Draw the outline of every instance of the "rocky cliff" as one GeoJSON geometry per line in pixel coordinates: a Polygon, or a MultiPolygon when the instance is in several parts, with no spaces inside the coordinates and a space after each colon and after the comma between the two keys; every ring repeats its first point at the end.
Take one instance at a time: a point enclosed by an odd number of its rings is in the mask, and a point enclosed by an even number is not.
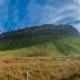
{"type": "Polygon", "coordinates": [[[29,27],[24,28],[26,29],[21,29],[17,30],[4,33],[3,32],[0,36],[0,41],[6,41],[4,40],[14,39],[26,37],[40,35],[66,35],[79,36],[79,33],[73,26],[69,25],[58,25],[48,24],[44,24],[46,25],[39,26],[29,27]]]}

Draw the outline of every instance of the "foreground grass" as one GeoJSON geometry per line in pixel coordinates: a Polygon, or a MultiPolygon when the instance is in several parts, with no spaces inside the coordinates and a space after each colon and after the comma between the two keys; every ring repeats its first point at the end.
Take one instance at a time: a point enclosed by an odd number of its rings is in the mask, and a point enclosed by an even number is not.
{"type": "Polygon", "coordinates": [[[44,36],[37,36],[24,38],[20,39],[16,39],[3,42],[0,42],[0,56],[17,57],[21,57],[30,56],[28,57],[37,56],[51,56],[53,57],[67,55],[73,55],[78,54],[79,56],[80,52],[80,39],[79,37],[67,36],[59,36],[48,35],[44,36]]]}
{"type": "MultiPolygon", "coordinates": [[[[35,57],[35,61],[31,61],[34,60],[34,59],[29,60],[29,62],[23,63],[20,62],[16,63],[17,62],[13,63],[14,62],[10,63],[5,63],[7,62],[3,63],[0,63],[0,80],[28,80],[26,79],[27,77],[27,73],[26,73],[28,70],[28,79],[31,80],[80,80],[80,60],[72,60],[66,59],[68,60],[64,59],[66,60],[57,60],[45,58],[46,59],[36,59],[35,57]]],[[[30,58],[24,58],[28,60],[30,58]]],[[[17,59],[18,61],[18,58],[17,59]]]]}

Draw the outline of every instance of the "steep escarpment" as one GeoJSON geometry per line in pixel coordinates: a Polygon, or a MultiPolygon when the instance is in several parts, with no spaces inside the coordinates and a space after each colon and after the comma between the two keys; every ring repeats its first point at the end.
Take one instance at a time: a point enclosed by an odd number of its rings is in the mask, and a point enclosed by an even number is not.
{"type": "Polygon", "coordinates": [[[24,29],[21,29],[14,31],[3,33],[0,35],[0,41],[10,40],[11,39],[15,39],[27,37],[39,35],[66,35],[79,36],[79,33],[73,26],[69,25],[56,25],[50,24],[47,24],[40,26],[28,27],[24,29]]]}

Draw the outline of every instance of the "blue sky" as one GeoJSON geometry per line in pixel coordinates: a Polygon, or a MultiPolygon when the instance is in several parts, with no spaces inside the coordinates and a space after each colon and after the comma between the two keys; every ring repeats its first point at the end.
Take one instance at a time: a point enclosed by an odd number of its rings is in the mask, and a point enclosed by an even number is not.
{"type": "Polygon", "coordinates": [[[77,29],[80,31],[80,0],[0,0],[0,33],[5,31],[16,30],[22,28],[24,28],[28,26],[32,26],[46,24],[71,24],[77,29]]]}

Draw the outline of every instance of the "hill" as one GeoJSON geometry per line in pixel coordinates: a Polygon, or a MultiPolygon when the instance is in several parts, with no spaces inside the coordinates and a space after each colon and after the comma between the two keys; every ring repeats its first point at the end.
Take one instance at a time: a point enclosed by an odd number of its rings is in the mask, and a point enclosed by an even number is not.
{"type": "Polygon", "coordinates": [[[14,57],[13,56],[17,57],[21,56],[20,57],[24,56],[22,57],[29,56],[29,57],[36,56],[56,56],[69,55],[80,54],[80,40],[79,33],[75,28],[70,25],[56,25],[56,26],[51,24],[47,24],[45,25],[34,27],[27,28],[15,31],[14,31],[3,33],[0,35],[0,56],[10,56],[14,57]]]}
{"type": "Polygon", "coordinates": [[[28,37],[17,39],[10,40],[8,41],[0,42],[0,56],[11,56],[17,57],[21,56],[19,57],[31,56],[29,57],[34,56],[53,56],[51,57],[55,56],[70,55],[74,55],[78,54],[76,55],[80,54],[80,38],[75,36],[71,36],[63,35],[65,36],[60,36],[56,35],[58,36],[50,35],[45,35],[41,36],[38,36],[28,37]]]}

